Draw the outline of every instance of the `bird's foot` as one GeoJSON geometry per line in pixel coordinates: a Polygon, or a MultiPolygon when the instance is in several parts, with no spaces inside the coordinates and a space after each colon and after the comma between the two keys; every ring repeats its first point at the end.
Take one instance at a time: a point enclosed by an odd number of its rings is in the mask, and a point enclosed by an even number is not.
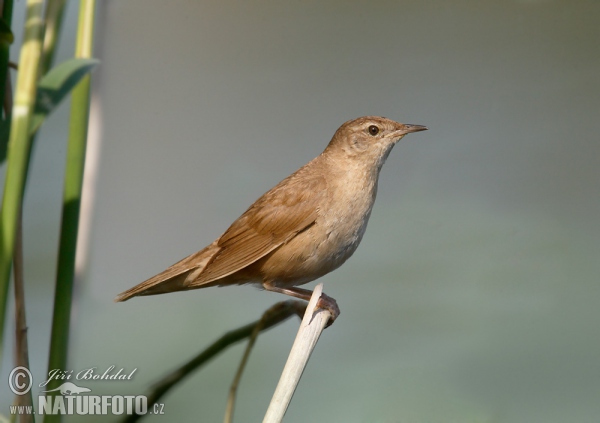
{"type": "Polygon", "coordinates": [[[336,300],[323,293],[322,293],[316,305],[316,309],[321,309],[326,310],[330,312],[331,316],[327,323],[326,328],[332,325],[333,323],[340,314],[340,310],[337,304],[336,300]]]}
{"type": "MultiPolygon", "coordinates": [[[[287,295],[304,300],[304,301],[309,302],[312,296],[313,291],[295,287],[285,288],[271,285],[267,283],[263,283],[264,288],[269,291],[281,293],[287,295]]],[[[336,300],[322,292],[315,308],[329,311],[331,315],[326,327],[331,326],[340,313],[336,300]]]]}

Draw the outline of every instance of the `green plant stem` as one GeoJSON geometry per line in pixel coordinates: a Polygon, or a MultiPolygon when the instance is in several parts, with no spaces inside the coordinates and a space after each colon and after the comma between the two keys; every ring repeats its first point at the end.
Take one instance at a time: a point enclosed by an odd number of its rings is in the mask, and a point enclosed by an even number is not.
{"type": "Polygon", "coordinates": [[[21,51],[9,142],[5,186],[3,196],[2,208],[0,212],[0,355],[3,351],[3,340],[9,279],[14,252],[16,231],[21,208],[28,167],[31,144],[29,133],[30,118],[34,107],[36,87],[41,51],[43,31],[43,0],[28,0],[24,39],[21,51]]]}
{"type": "MultiPolygon", "coordinates": [[[[66,369],[68,356],[69,331],[75,268],[76,251],[86,146],[90,97],[90,79],[89,74],[73,89],[71,107],[70,125],[64,185],[63,204],[58,262],[49,361],[49,371],[55,369],[66,369]]],[[[75,56],[79,58],[90,58],[92,49],[95,0],[81,0],[75,56]]],[[[61,415],[47,415],[44,422],[61,422],[61,415]]],[[[54,389],[58,383],[51,384],[48,389],[54,389]]]]}
{"type": "Polygon", "coordinates": [[[49,0],[46,8],[45,21],[45,30],[41,68],[41,74],[44,75],[48,72],[53,63],[56,49],[57,41],[60,35],[64,13],[65,0],[49,0]]]}
{"type": "MultiPolygon", "coordinates": [[[[66,369],[68,352],[69,332],[75,265],[76,248],[86,147],[90,98],[90,78],[87,74],[73,90],[71,107],[70,126],[65,177],[59,252],[49,360],[49,371],[55,369],[66,369]]],[[[80,7],[75,56],[79,58],[90,58],[92,53],[95,0],[81,0],[80,7]]],[[[44,422],[60,422],[60,415],[47,415],[44,422]]],[[[55,388],[49,384],[49,389],[55,388]]]]}

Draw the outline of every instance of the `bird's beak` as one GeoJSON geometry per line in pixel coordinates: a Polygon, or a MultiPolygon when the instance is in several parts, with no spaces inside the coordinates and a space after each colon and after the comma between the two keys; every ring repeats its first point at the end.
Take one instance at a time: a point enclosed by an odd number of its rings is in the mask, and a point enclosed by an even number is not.
{"type": "Polygon", "coordinates": [[[405,135],[409,133],[417,132],[427,130],[429,129],[425,126],[421,125],[403,124],[403,128],[397,131],[395,131],[395,135],[405,135]]]}
{"type": "Polygon", "coordinates": [[[427,127],[420,125],[404,124],[400,124],[401,128],[395,131],[390,134],[394,140],[394,143],[396,143],[401,139],[407,134],[409,133],[423,131],[428,129],[427,127]]]}

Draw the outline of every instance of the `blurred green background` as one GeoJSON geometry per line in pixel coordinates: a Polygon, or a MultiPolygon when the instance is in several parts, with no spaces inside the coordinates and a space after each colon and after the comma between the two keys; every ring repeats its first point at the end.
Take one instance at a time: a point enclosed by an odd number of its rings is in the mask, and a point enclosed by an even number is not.
{"type": "MultiPolygon", "coordinates": [[[[95,73],[95,115],[101,140],[87,269],[76,293],[72,333],[71,369],[139,368],[131,382],[82,382],[97,395],[144,394],[149,385],[227,331],[250,322],[283,296],[245,287],[201,290],[113,303],[114,296],[211,242],[262,193],[322,151],[338,126],[350,118],[372,114],[430,127],[430,131],[406,137],[392,152],[381,175],[378,199],[360,249],[341,269],[321,279],[327,293],[337,299],[343,314],[319,341],[284,421],[431,423],[466,422],[598,422],[600,414],[600,137],[600,2],[593,0],[330,1],[326,2],[100,0],[96,55],[102,63],[95,73]]],[[[25,206],[25,268],[31,366],[35,381],[45,379],[66,138],[66,105],[43,128],[34,153],[25,206]]],[[[243,348],[237,345],[165,398],[165,416],[150,416],[146,421],[221,422],[228,390],[243,348]]],[[[260,337],[240,386],[236,422],[261,422],[299,324],[291,320],[260,337]]],[[[77,3],[70,2],[60,55],[71,56],[77,3]]],[[[5,382],[0,383],[0,408],[4,414],[13,399],[5,382]]],[[[117,421],[117,417],[75,417],[65,421],[117,421]]],[[[6,353],[0,380],[6,381],[13,357],[6,353]]],[[[24,2],[17,2],[13,22],[22,23],[24,2]]]]}

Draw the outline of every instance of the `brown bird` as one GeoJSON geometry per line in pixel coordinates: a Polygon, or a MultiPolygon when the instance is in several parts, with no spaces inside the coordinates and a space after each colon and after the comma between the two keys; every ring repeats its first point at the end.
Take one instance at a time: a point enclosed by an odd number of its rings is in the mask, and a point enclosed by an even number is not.
{"type": "MultiPolygon", "coordinates": [[[[295,287],[310,282],[338,268],[353,254],[362,239],[376,196],[379,173],[393,146],[408,133],[426,130],[425,126],[402,124],[383,117],[366,116],[346,122],[336,132],[328,145],[320,155],[286,178],[262,196],[244,213],[212,244],[174,264],[164,271],[120,294],[114,301],[125,301],[135,296],[150,295],[215,286],[236,285],[251,283],[261,285],[265,290],[277,292],[309,301],[312,291],[295,287]]],[[[339,313],[335,300],[323,294],[318,305],[331,311],[333,321],[339,313]]]]}

